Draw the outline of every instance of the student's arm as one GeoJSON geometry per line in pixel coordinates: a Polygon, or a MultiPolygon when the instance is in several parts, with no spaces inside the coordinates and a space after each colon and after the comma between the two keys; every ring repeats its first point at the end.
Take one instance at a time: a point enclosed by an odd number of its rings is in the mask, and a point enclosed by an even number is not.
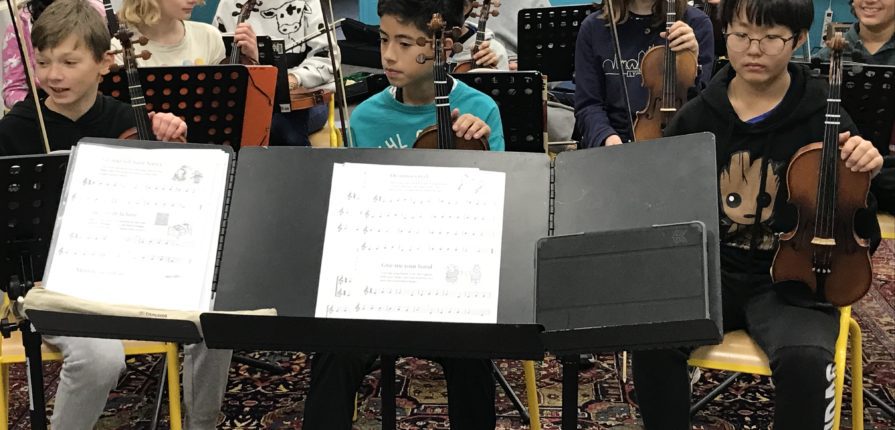
{"type": "Polygon", "coordinates": [[[715,51],[714,42],[715,44],[713,28],[710,18],[703,13],[693,9],[694,15],[690,23],[698,42],[699,51],[698,56],[698,63],[699,67],[696,84],[696,89],[701,90],[706,87],[711,78],[715,60],[714,55],[715,51]]]}
{"type": "Polygon", "coordinates": [[[599,26],[603,25],[603,20],[587,19],[584,22],[577,38],[575,62],[575,79],[576,83],[575,102],[575,114],[576,122],[581,132],[581,147],[586,148],[602,146],[607,138],[618,134],[612,127],[605,107],[606,91],[605,76],[602,65],[603,59],[595,54],[594,43],[612,43],[608,40],[595,40],[598,36],[599,26]]]}
{"type": "MultiPolygon", "coordinates": [[[[306,59],[298,66],[289,70],[289,73],[297,78],[299,85],[305,88],[314,88],[329,84],[334,81],[333,68],[328,52],[329,48],[326,35],[322,35],[307,42],[308,53],[306,59]]],[[[324,27],[323,13],[321,9],[319,0],[310,0],[304,5],[310,9],[307,15],[308,21],[302,24],[308,33],[324,27]]],[[[335,56],[337,63],[341,63],[340,52],[334,39],[335,56]]],[[[300,6],[302,2],[295,1],[296,6],[300,6]]]]}
{"type": "MultiPolygon", "coordinates": [[[[19,48],[18,40],[16,37],[11,22],[7,27],[4,37],[5,42],[2,49],[2,64],[3,86],[2,93],[5,106],[9,108],[26,97],[29,91],[29,87],[26,80],[23,62],[19,48]]],[[[26,26],[22,31],[26,34],[30,34],[30,26],[26,26]]],[[[29,54],[33,54],[29,43],[25,45],[29,48],[29,54]]]]}

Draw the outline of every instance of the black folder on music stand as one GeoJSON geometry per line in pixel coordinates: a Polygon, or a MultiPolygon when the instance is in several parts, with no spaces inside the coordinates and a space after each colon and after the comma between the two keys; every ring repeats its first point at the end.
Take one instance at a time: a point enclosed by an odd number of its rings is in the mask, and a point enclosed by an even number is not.
{"type": "Polygon", "coordinates": [[[518,56],[519,70],[536,70],[546,75],[551,82],[573,80],[575,67],[575,48],[581,24],[588,15],[595,12],[597,6],[588,4],[571,6],[525,9],[518,12],[518,56]]]}

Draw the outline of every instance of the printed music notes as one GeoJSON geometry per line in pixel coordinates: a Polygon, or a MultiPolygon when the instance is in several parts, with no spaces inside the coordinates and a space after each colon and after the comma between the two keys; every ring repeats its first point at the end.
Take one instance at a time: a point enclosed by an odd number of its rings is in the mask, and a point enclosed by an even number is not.
{"type": "Polygon", "coordinates": [[[45,288],[84,299],[113,304],[124,304],[166,309],[206,311],[211,309],[213,281],[228,174],[229,155],[220,149],[145,149],[81,143],[72,152],[72,165],[68,173],[44,280],[45,288]]]}
{"type": "Polygon", "coordinates": [[[316,310],[316,317],[452,322],[496,323],[499,286],[500,263],[505,186],[505,173],[462,168],[354,164],[334,164],[316,310]]]}

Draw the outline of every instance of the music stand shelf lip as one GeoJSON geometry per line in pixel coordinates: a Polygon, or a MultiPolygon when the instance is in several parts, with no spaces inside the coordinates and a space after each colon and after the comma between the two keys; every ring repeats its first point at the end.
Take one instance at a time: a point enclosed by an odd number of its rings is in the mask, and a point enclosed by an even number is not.
{"type": "Polygon", "coordinates": [[[203,341],[194,322],[183,320],[176,320],[84,314],[39,310],[29,310],[27,314],[37,330],[44,335],[117,339],[124,339],[146,341],[174,342],[185,344],[193,344],[203,341]]]}
{"type": "Polygon", "coordinates": [[[278,350],[346,352],[371,352],[383,354],[426,355],[465,357],[534,359],[543,357],[543,346],[538,339],[541,327],[534,324],[486,324],[342,319],[284,316],[265,316],[224,314],[211,312],[200,315],[206,340],[210,347],[271,349],[278,350]],[[439,333],[436,338],[431,333],[439,333]]]}

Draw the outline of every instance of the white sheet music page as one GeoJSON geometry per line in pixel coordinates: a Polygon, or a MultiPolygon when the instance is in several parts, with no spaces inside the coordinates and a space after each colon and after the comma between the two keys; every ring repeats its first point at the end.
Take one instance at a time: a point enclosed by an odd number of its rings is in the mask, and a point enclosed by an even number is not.
{"type": "Polygon", "coordinates": [[[502,230],[506,173],[463,168],[353,164],[336,164],[334,167],[316,308],[316,317],[452,322],[497,323],[502,230]]]}
{"type": "Polygon", "coordinates": [[[89,300],[113,304],[125,304],[175,310],[209,311],[211,307],[211,293],[220,232],[224,198],[227,186],[229,156],[224,150],[204,149],[146,149],[81,143],[75,148],[60,208],[44,282],[47,289],[89,300]]]}

